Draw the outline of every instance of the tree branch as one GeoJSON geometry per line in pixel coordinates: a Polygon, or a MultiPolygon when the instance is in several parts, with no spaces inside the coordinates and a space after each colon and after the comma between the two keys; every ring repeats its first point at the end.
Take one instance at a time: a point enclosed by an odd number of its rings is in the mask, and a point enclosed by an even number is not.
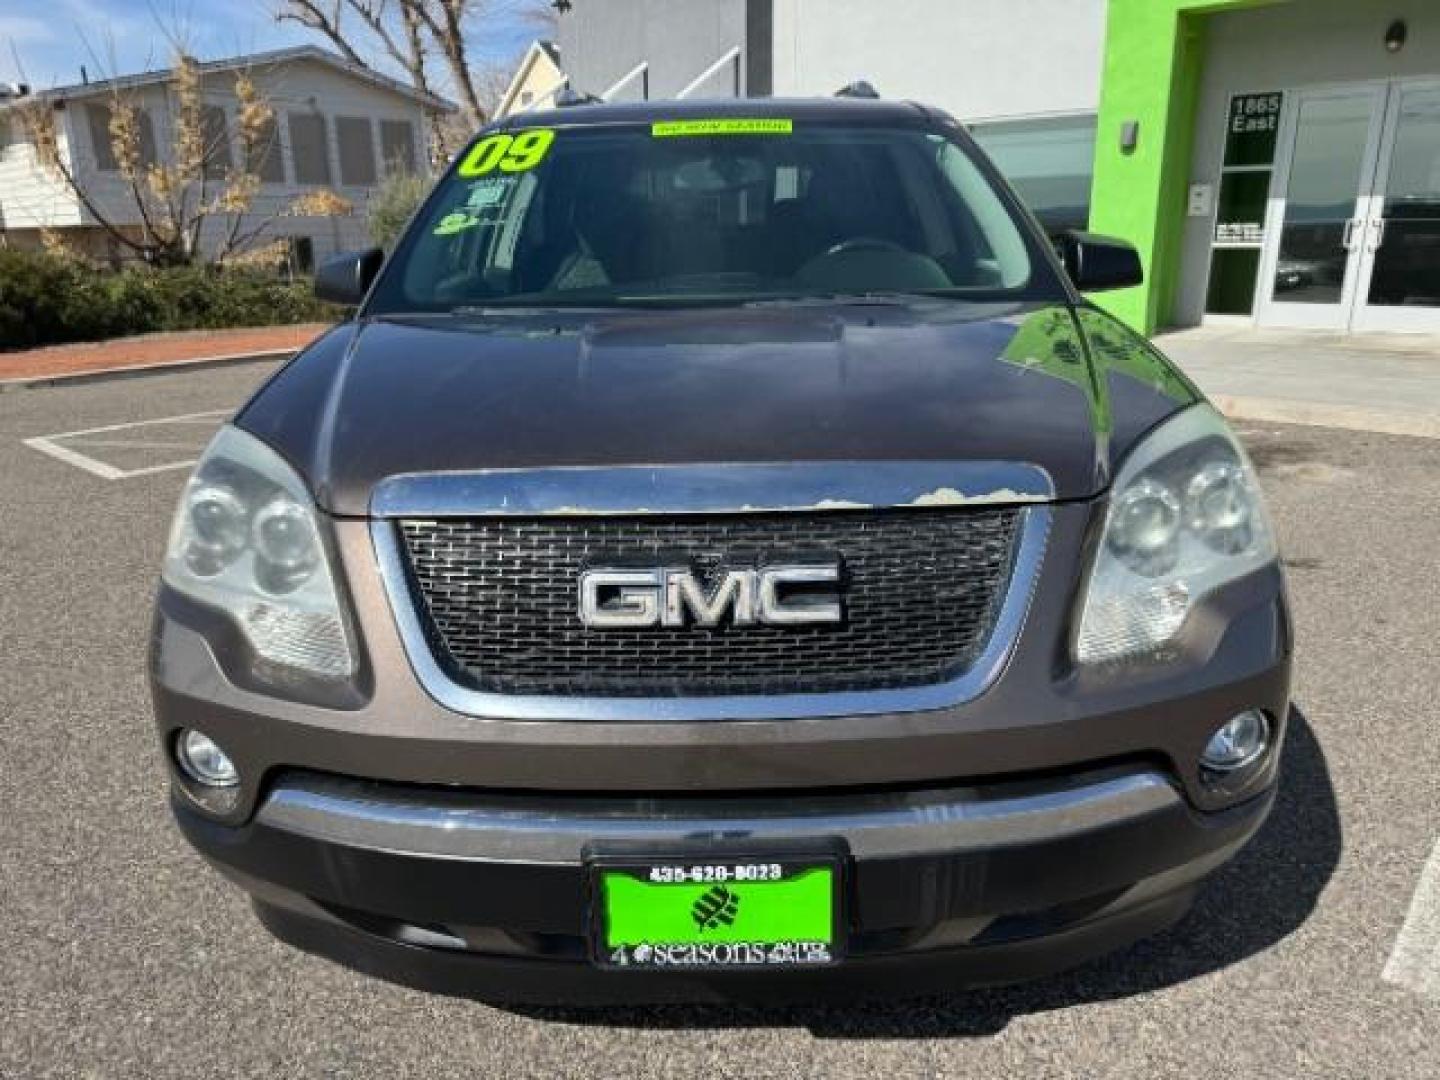
{"type": "Polygon", "coordinates": [[[425,93],[430,93],[428,76],[426,70],[426,56],[412,0],[400,0],[401,31],[405,41],[405,48],[401,47],[387,22],[389,11],[387,0],[345,0],[347,5],[379,41],[388,55],[407,72],[415,88],[425,93]]]}
{"type": "Polygon", "coordinates": [[[552,25],[555,14],[547,0],[281,0],[275,19],[295,23],[324,36],[352,63],[375,70],[377,58],[400,67],[418,92],[434,96],[436,85],[457,96],[469,126],[480,127],[489,118],[482,73],[472,69],[471,41],[466,38],[501,23],[521,24],[541,35],[552,25]],[[430,65],[437,60],[444,63],[444,76],[430,65]]]}
{"type": "Polygon", "coordinates": [[[318,0],[284,0],[284,5],[275,12],[276,22],[294,22],[306,28],[324,35],[340,51],[347,61],[367,69],[372,68],[350,43],[341,26],[342,0],[332,0],[327,13],[318,0]]]}
{"type": "MultiPolygon", "coordinates": [[[[463,24],[471,0],[436,0],[440,11],[439,19],[427,18],[427,24],[436,43],[447,62],[464,110],[474,126],[478,128],[486,122],[486,112],[479,99],[468,61],[463,24]]],[[[404,4],[423,9],[425,0],[400,0],[404,4]]]]}

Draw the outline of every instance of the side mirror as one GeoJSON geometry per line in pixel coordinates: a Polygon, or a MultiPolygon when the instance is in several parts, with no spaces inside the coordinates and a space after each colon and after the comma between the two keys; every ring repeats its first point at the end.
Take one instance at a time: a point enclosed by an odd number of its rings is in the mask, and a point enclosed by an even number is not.
{"type": "Polygon", "coordinates": [[[385,260],[382,249],[373,248],[365,251],[340,254],[324,261],[317,270],[313,288],[315,295],[320,299],[343,306],[356,307],[362,302],[385,260]]]}
{"type": "Polygon", "coordinates": [[[1143,285],[1144,273],[1139,254],[1133,246],[1124,241],[1100,235],[1070,230],[1055,236],[1056,245],[1068,274],[1076,288],[1082,292],[1102,291],[1143,285]]]}

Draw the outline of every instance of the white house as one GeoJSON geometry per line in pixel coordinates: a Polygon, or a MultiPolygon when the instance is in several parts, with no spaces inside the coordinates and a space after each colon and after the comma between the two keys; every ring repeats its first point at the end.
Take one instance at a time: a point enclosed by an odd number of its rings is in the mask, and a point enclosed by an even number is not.
{"type": "Polygon", "coordinates": [[[552,104],[556,96],[569,82],[562,68],[558,49],[552,41],[534,41],[525,53],[494,112],[494,118],[499,119],[534,108],[542,108],[552,104]]]}
{"type": "MultiPolygon", "coordinates": [[[[435,113],[453,111],[453,106],[316,47],[299,47],[202,63],[200,70],[210,168],[217,180],[228,168],[241,165],[234,78],[246,72],[274,112],[273,136],[250,164],[262,182],[243,229],[268,221],[263,240],[288,240],[296,268],[308,269],[315,260],[341,250],[368,246],[365,207],[382,179],[393,170],[429,175],[428,122],[435,113]],[[300,195],[322,189],[332,190],[353,205],[353,212],[339,217],[299,217],[286,212],[300,195]]],[[[16,87],[0,97],[0,245],[36,247],[44,230],[55,230],[73,247],[101,259],[119,260],[125,248],[97,224],[95,215],[68,186],[38,165],[35,150],[15,112],[25,102],[54,110],[59,153],[96,209],[108,220],[123,227],[138,227],[137,204],[116,164],[109,135],[110,105],[118,94],[138,108],[142,161],[170,153],[174,99],[172,71],[162,70],[29,94],[16,87]]],[[[199,242],[203,250],[215,250],[224,221],[217,216],[209,220],[199,242]]]]}

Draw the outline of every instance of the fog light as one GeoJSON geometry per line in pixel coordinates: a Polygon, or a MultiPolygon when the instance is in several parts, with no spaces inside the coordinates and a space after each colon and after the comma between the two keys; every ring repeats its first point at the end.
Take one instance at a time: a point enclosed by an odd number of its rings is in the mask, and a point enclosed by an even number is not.
{"type": "Polygon", "coordinates": [[[1258,710],[1248,710],[1237,715],[1216,731],[1201,754],[1201,764],[1205,769],[1217,774],[1231,774],[1252,764],[1265,754],[1270,745],[1271,725],[1266,714],[1258,710]]]}
{"type": "Polygon", "coordinates": [[[183,730],[178,738],[176,745],[176,758],[182,770],[191,778],[202,785],[219,788],[236,786],[239,781],[238,772],[228,755],[208,736],[194,730],[183,730]]]}

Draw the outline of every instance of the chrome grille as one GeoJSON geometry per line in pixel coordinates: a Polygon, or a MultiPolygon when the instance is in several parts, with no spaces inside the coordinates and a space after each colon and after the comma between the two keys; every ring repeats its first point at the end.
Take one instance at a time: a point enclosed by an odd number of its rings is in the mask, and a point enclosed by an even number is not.
{"type": "Polygon", "coordinates": [[[987,643],[1010,577],[1022,511],[1009,508],[684,517],[403,520],[399,524],[410,584],[436,658],[456,681],[473,689],[506,694],[612,696],[690,696],[867,690],[938,683],[961,675],[987,643]],[[589,629],[578,618],[578,583],[583,570],[596,565],[688,565],[704,579],[724,567],[752,566],[819,556],[841,560],[844,621],[836,626],[589,629]]]}

